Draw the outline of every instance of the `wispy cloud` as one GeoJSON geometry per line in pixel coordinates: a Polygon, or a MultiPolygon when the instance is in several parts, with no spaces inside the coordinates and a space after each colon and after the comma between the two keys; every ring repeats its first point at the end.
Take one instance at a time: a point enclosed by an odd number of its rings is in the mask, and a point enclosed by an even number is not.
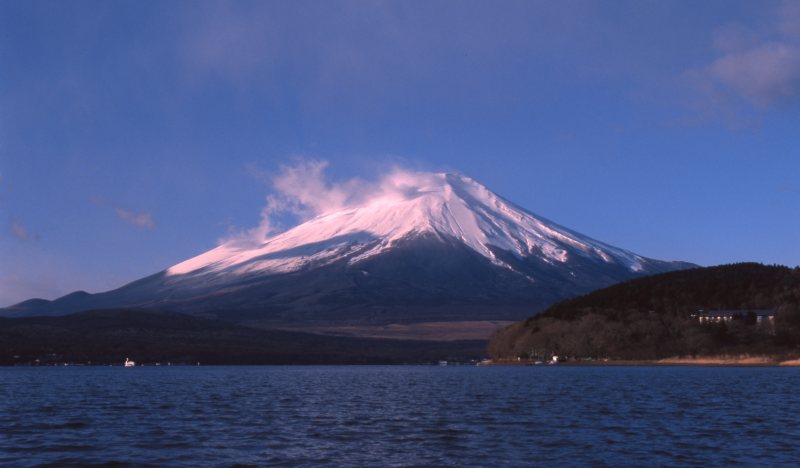
{"type": "Polygon", "coordinates": [[[250,77],[264,67],[270,64],[281,49],[271,15],[267,14],[263,5],[219,2],[200,5],[195,15],[191,15],[191,24],[186,25],[186,33],[183,37],[181,57],[195,73],[208,73],[238,82],[250,77]]]}
{"type": "Polygon", "coordinates": [[[151,212],[147,210],[136,210],[128,208],[112,202],[102,197],[94,196],[89,198],[89,201],[96,206],[107,209],[111,209],[119,220],[139,228],[151,229],[155,229],[157,225],[151,212]]]}
{"type": "Polygon", "coordinates": [[[375,112],[379,107],[419,99],[422,92],[436,99],[457,99],[494,106],[518,103],[529,85],[527,79],[508,80],[506,58],[548,54],[554,42],[562,42],[570,35],[563,26],[563,21],[580,21],[589,9],[577,4],[567,9],[552,7],[542,2],[512,2],[499,9],[483,2],[471,2],[463,8],[451,8],[436,2],[363,2],[346,0],[334,2],[321,2],[313,8],[294,8],[290,2],[204,2],[176,23],[177,55],[175,62],[185,76],[183,83],[190,82],[197,86],[226,84],[238,92],[267,96],[276,103],[290,100],[308,112],[343,104],[367,112],[375,112]],[[502,28],[490,27],[494,22],[502,23],[502,28]],[[496,86],[500,79],[504,86],[496,86]]]}
{"type": "Polygon", "coordinates": [[[757,107],[764,108],[795,98],[800,84],[800,51],[796,45],[777,41],[773,41],[725,54],[718,58],[705,69],[706,76],[719,85],[757,107]]]}
{"type": "Polygon", "coordinates": [[[792,184],[785,184],[781,186],[780,185],[779,190],[780,192],[794,194],[800,194],[800,185],[792,184]]]}
{"type": "Polygon", "coordinates": [[[156,225],[151,213],[148,211],[140,211],[138,212],[118,206],[113,208],[118,218],[125,222],[141,228],[154,229],[156,225]]]}
{"type": "Polygon", "coordinates": [[[775,12],[772,22],[761,28],[750,28],[736,24],[720,27],[714,32],[712,46],[715,53],[713,59],[705,65],[685,72],[684,79],[694,90],[693,107],[704,114],[722,116],[745,112],[762,112],[769,109],[783,107],[796,103],[800,95],[800,3],[786,1],[775,12]]]}
{"type": "Polygon", "coordinates": [[[19,221],[13,220],[11,223],[11,232],[18,240],[22,241],[26,241],[32,238],[29,232],[19,221]]]}

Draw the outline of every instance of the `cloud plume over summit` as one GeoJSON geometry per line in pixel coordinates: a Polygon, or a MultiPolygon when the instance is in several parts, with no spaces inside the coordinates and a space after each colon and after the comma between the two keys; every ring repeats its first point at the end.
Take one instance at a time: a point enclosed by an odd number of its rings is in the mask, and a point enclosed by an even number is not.
{"type": "Polygon", "coordinates": [[[334,181],[326,172],[330,162],[325,160],[296,158],[292,164],[282,165],[276,173],[265,172],[253,166],[248,167],[249,172],[267,185],[273,193],[266,196],[266,202],[261,211],[261,218],[258,226],[227,238],[221,239],[221,243],[234,242],[260,242],[266,237],[279,232],[288,227],[284,221],[287,215],[295,222],[302,222],[322,214],[383,199],[407,198],[418,192],[425,183],[425,174],[397,165],[388,166],[373,181],[357,177],[334,181]]]}

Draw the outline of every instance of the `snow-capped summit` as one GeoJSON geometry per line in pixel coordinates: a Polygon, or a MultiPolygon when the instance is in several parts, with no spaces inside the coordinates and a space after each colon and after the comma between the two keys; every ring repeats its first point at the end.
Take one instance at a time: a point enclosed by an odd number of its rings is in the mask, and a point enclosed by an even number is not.
{"type": "Polygon", "coordinates": [[[353,249],[353,244],[369,244],[368,248],[349,258],[348,263],[353,264],[391,249],[398,241],[423,234],[460,242],[497,265],[514,268],[495,254],[496,249],[511,253],[519,258],[537,256],[552,264],[567,263],[571,255],[578,255],[624,266],[634,272],[642,270],[643,258],[627,251],[615,248],[576,233],[535,215],[503,199],[469,177],[446,173],[399,173],[388,179],[383,191],[363,204],[324,213],[290,230],[268,238],[256,247],[233,241],[167,269],[169,275],[200,273],[221,273],[236,274],[289,272],[300,269],[311,263],[318,264],[333,261],[353,249]]]}
{"type": "Polygon", "coordinates": [[[687,263],[652,260],[584,236],[536,215],[505,200],[471,178],[456,174],[395,172],[360,199],[339,204],[286,231],[253,241],[231,240],[207,252],[115,290],[97,294],[72,294],[54,301],[30,300],[0,311],[4,315],[55,315],[90,309],[116,307],[153,309],[202,314],[261,326],[298,328],[431,322],[513,320],[524,318],[554,302],[639,276],[689,267],[687,263]]]}

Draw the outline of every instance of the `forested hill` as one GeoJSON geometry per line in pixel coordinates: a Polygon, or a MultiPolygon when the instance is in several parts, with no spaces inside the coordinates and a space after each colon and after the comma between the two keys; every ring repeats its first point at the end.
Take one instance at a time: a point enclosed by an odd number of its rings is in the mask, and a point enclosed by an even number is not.
{"type": "Polygon", "coordinates": [[[734,264],[672,272],[633,280],[556,304],[542,313],[499,331],[490,341],[489,352],[494,358],[525,356],[534,350],[580,357],[598,357],[646,359],[679,355],[713,354],[727,352],[786,352],[800,345],[800,269],[751,263],[734,264]],[[759,309],[776,309],[774,327],[767,330],[736,321],[725,324],[700,324],[696,316],[704,311],[722,309],[754,310],[759,309]]]}
{"type": "Polygon", "coordinates": [[[797,302],[800,297],[800,268],[793,269],[782,266],[769,266],[753,263],[734,264],[678,271],[646,277],[622,283],[582,296],[556,304],[537,316],[527,319],[531,321],[538,317],[556,317],[569,320],[583,314],[587,308],[623,311],[630,309],[654,311],[660,314],[683,316],[694,313],[701,309],[761,309],[777,307],[786,302],[797,302]]]}

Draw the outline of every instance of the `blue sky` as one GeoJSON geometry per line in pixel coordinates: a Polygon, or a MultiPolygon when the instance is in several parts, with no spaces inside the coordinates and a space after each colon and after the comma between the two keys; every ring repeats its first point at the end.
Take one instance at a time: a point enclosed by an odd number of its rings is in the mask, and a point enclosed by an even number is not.
{"type": "Polygon", "coordinates": [[[77,289],[103,291],[165,268],[214,246],[227,232],[255,227],[271,189],[262,177],[298,160],[327,161],[330,180],[376,177],[391,164],[423,170],[461,171],[525,208],[584,234],[653,258],[689,261],[705,265],[741,261],[800,265],[800,3],[760,1],[523,1],[485,2],[428,0],[388,2],[182,2],[178,1],[0,2],[0,306],[34,296],[52,298],[77,289]]]}

